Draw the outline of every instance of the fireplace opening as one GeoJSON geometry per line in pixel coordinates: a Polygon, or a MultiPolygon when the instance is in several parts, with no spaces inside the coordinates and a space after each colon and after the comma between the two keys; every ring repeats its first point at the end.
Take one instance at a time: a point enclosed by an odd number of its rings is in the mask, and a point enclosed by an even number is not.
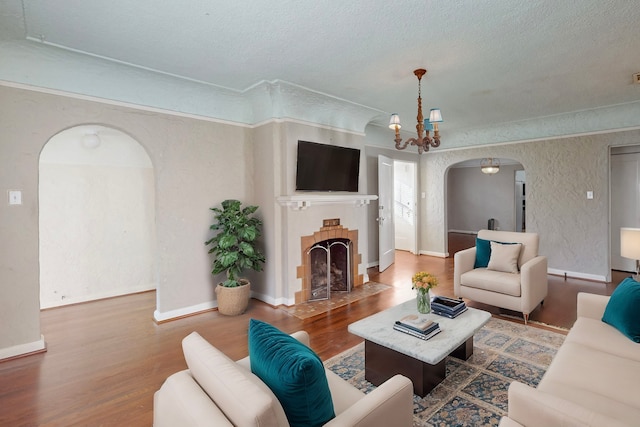
{"type": "Polygon", "coordinates": [[[323,220],[323,226],[311,235],[301,236],[300,240],[301,256],[302,265],[298,266],[296,270],[296,277],[302,280],[301,290],[295,294],[295,305],[313,300],[330,299],[332,292],[350,292],[364,283],[364,277],[359,272],[359,268],[362,263],[362,256],[358,252],[358,230],[350,230],[340,225],[339,219],[323,220]],[[313,287],[313,296],[312,293],[312,281],[314,282],[313,287]]]}
{"type": "Polygon", "coordinates": [[[351,240],[343,238],[336,238],[322,241],[315,244],[309,249],[308,253],[310,265],[309,273],[310,277],[310,296],[309,300],[322,300],[331,298],[331,292],[350,292],[353,285],[353,278],[351,273],[352,253],[352,245],[351,240]]]}

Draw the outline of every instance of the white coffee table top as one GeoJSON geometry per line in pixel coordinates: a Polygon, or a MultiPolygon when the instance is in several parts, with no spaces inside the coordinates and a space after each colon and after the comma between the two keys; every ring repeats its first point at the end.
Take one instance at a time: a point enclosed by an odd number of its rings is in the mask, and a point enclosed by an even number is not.
{"type": "Polygon", "coordinates": [[[490,320],[491,314],[487,312],[469,307],[466,311],[456,318],[452,319],[434,314],[418,314],[416,300],[412,299],[403,303],[371,316],[367,317],[348,326],[348,332],[380,345],[394,350],[414,358],[433,365],[437,364],[472,336],[490,320]],[[416,314],[427,317],[440,325],[441,332],[428,340],[423,340],[393,329],[394,322],[409,314],[416,314]]]}

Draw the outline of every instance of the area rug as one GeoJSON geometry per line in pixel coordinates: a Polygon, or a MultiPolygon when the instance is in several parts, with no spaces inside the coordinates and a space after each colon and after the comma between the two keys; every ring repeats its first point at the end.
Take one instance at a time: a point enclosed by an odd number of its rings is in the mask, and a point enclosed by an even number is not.
{"type": "Polygon", "coordinates": [[[294,306],[281,308],[286,312],[300,319],[305,319],[322,314],[331,310],[368,297],[379,293],[391,288],[391,286],[374,282],[368,282],[360,286],[356,287],[349,293],[343,292],[334,292],[330,299],[301,303],[294,306]]]}
{"type": "MultiPolygon", "coordinates": [[[[553,325],[543,322],[529,319],[527,323],[541,326],[545,328],[549,328],[561,331],[561,333],[568,333],[569,330],[570,329],[562,326],[553,325]]],[[[511,315],[503,313],[493,315],[501,318],[513,319],[518,322],[523,322],[523,318],[520,316],[511,315]]]]}
{"type": "MultiPolygon", "coordinates": [[[[446,379],[424,398],[414,395],[414,426],[473,426],[488,425],[497,426],[501,417],[507,413],[508,385],[515,380],[536,387],[565,338],[564,334],[499,319],[493,318],[474,336],[474,351],[472,357],[465,361],[451,357],[446,358],[446,379]]],[[[326,361],[325,366],[367,394],[376,387],[364,379],[364,342],[326,361]]]]}

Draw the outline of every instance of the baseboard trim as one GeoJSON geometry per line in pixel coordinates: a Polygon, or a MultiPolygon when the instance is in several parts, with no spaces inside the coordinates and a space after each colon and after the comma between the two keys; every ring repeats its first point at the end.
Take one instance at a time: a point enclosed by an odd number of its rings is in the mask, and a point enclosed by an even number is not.
{"type": "Polygon", "coordinates": [[[210,301],[203,303],[178,309],[172,310],[165,312],[160,312],[157,308],[154,312],[154,321],[157,323],[161,323],[198,314],[209,311],[211,311],[217,307],[217,302],[210,301]]]}
{"type": "Polygon", "coordinates": [[[450,255],[447,253],[440,252],[426,251],[420,251],[419,254],[422,255],[432,256],[442,258],[446,258],[450,255]]]}
{"type": "MultiPolygon", "coordinates": [[[[160,313],[159,309],[154,311],[154,321],[157,323],[162,323],[171,321],[215,310],[217,309],[217,301],[210,301],[208,302],[160,313]]],[[[274,307],[281,305],[291,306],[295,304],[295,299],[280,298],[276,299],[251,291],[251,298],[262,301],[274,307]]]]}
{"type": "Polygon", "coordinates": [[[258,293],[252,291],[251,296],[253,298],[265,302],[273,307],[277,307],[282,305],[289,306],[295,305],[295,298],[283,298],[285,297],[278,298],[274,298],[258,293]]]}
{"type": "Polygon", "coordinates": [[[44,336],[42,334],[40,340],[28,343],[18,345],[2,349],[0,349],[0,361],[11,359],[36,353],[40,353],[46,351],[46,344],[44,340],[44,336]]]}
{"type": "Polygon", "coordinates": [[[115,291],[104,292],[99,294],[83,295],[79,297],[71,298],[65,298],[64,300],[48,301],[41,301],[41,310],[45,310],[69,305],[73,305],[100,300],[114,298],[122,296],[157,290],[155,284],[149,284],[143,286],[126,289],[119,289],[115,291]]]}
{"type": "Polygon", "coordinates": [[[477,235],[478,231],[464,230],[451,229],[447,231],[449,232],[448,233],[466,234],[473,235],[477,235]]]}
{"type": "Polygon", "coordinates": [[[548,268],[548,274],[557,276],[588,280],[600,282],[607,283],[608,281],[606,277],[601,275],[596,275],[577,272],[573,272],[559,269],[548,268]]]}

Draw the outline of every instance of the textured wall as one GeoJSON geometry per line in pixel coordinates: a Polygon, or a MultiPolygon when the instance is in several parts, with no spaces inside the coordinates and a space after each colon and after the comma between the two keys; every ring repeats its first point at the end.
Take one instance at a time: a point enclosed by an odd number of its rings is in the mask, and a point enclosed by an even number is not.
{"type": "Polygon", "coordinates": [[[428,202],[422,212],[422,220],[425,225],[421,235],[421,247],[427,253],[442,253],[446,251],[446,224],[442,223],[446,215],[446,177],[450,166],[459,162],[481,157],[498,157],[514,159],[522,164],[527,173],[527,230],[540,233],[540,252],[548,257],[550,270],[567,273],[598,280],[609,277],[609,146],[640,144],[640,131],[630,131],[524,143],[510,144],[475,149],[433,152],[421,159],[424,172],[421,177],[422,185],[428,189],[428,202]],[[586,191],[594,191],[594,199],[587,200],[586,191]]]}
{"type": "Polygon", "coordinates": [[[3,190],[20,188],[23,192],[23,205],[14,207],[0,202],[0,277],[0,350],[40,340],[39,311],[38,228],[38,173],[39,153],[47,141],[62,130],[86,123],[98,123],[124,131],[140,143],[148,153],[155,171],[155,198],[157,242],[156,255],[158,284],[157,305],[159,316],[210,307],[215,304],[209,257],[204,246],[211,218],[209,208],[228,198],[248,199],[252,193],[247,177],[250,153],[245,128],[198,120],[136,110],[104,104],[0,86],[0,186],[3,190]]]}
{"type": "Polygon", "coordinates": [[[22,93],[0,87],[0,185],[3,196],[0,205],[0,357],[3,349],[11,349],[41,340],[40,321],[38,255],[38,214],[37,193],[38,155],[42,146],[55,130],[42,135],[37,129],[38,125],[37,114],[38,103],[33,100],[25,100],[22,93]],[[8,206],[6,196],[8,189],[22,190],[22,206],[8,206]]]}

